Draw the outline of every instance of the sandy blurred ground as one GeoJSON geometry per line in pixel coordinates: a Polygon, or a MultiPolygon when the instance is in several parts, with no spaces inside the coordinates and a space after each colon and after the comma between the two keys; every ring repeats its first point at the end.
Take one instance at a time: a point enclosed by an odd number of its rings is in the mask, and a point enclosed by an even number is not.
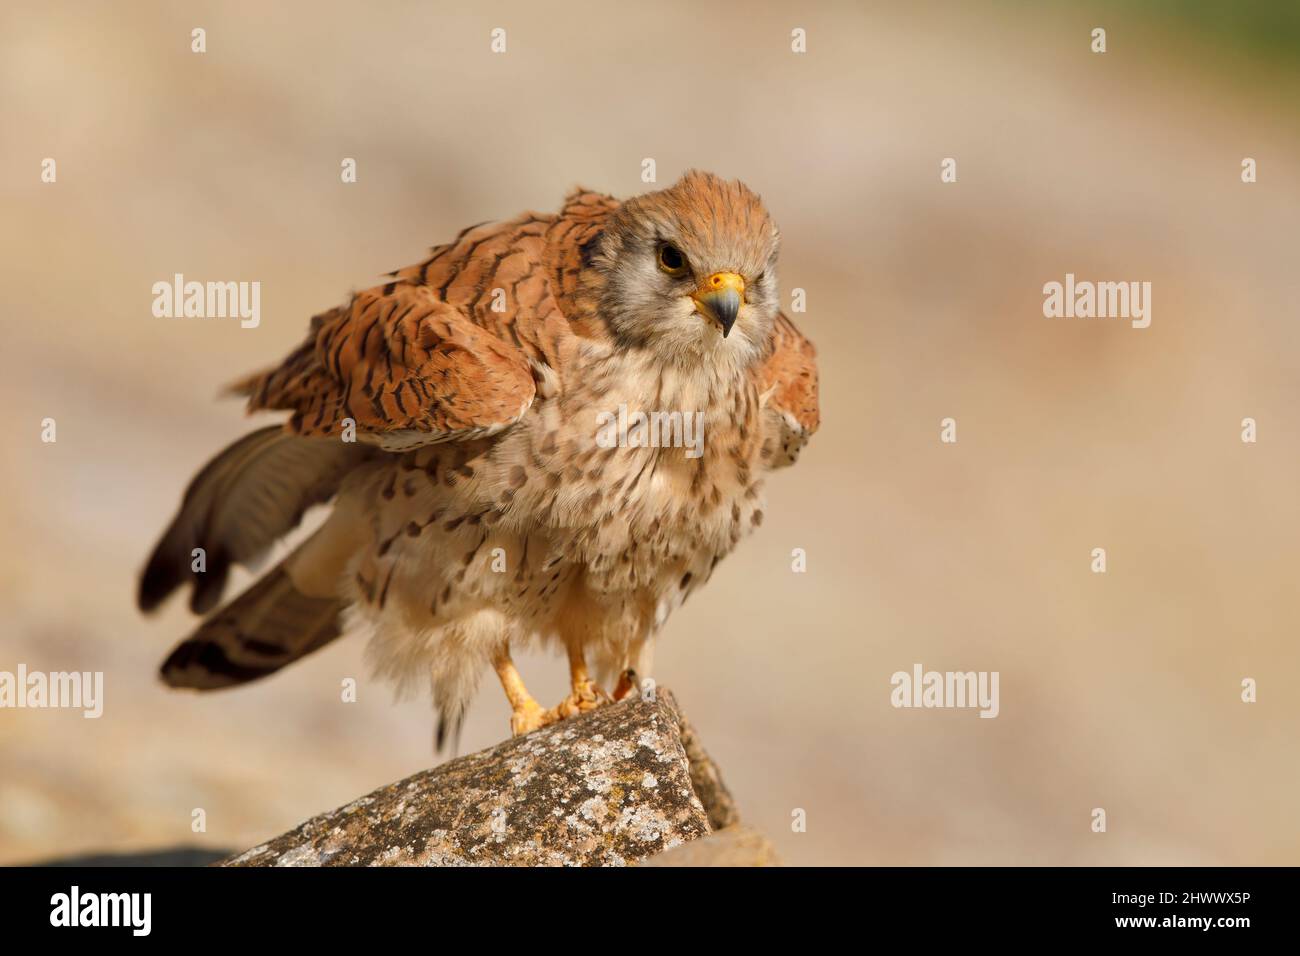
{"type": "MultiPolygon", "coordinates": [[[[207,698],[165,692],[152,678],[159,658],[192,625],[179,605],[145,621],[131,605],[137,570],[198,464],[249,427],[236,405],[212,400],[224,381],[277,359],[301,338],[308,318],[473,222],[556,206],[571,184],[637,193],[641,159],[655,157],[662,185],[691,165],[742,178],[762,193],[784,230],[783,287],[808,290],[802,325],[821,348],[824,426],[798,467],[770,481],[768,520],[668,626],[655,675],[677,692],[749,815],[791,863],[1298,864],[1300,860],[1297,570],[1300,566],[1298,150],[1293,74],[1104,7],[738,4],[730,10],[667,1],[653,4],[516,4],[6,3],[0,17],[0,257],[5,465],[0,500],[0,669],[104,670],[107,702],[99,721],[60,711],[0,711],[0,862],[188,843],[243,848],[432,762],[428,703],[400,703],[364,673],[361,640],[345,641],[263,684],[207,698]],[[173,275],[262,282],[263,325],[154,319],[149,286],[173,275]],[[1000,670],[1002,715],[892,709],[889,676],[918,662],[936,670],[1000,670]],[[1042,285],[1065,276],[1153,282],[1153,325],[1042,318],[1042,285]],[[1088,53],[1088,30],[1108,27],[1110,53],[1088,53]],[[939,184],[939,159],[957,157],[959,183],[939,184]],[[508,54],[487,52],[493,26],[508,28],[508,54]],[[1239,182],[1241,157],[1259,160],[1260,183],[1239,182]],[[339,183],[342,157],[358,158],[359,183],[339,183]],[[1238,440],[1243,416],[1259,420],[1258,445],[1238,440]],[[1109,573],[1089,572],[1091,548],[1108,548],[1109,573]],[[339,682],[359,678],[360,702],[340,703],[339,682]],[[191,27],[207,28],[208,53],[189,53],[191,27]],[[958,444],[939,443],[939,420],[958,420],[958,444]],[[808,29],[809,53],[788,52],[794,26],[808,29]],[[58,159],[58,184],[38,182],[43,157],[58,159]],[[1239,702],[1242,677],[1258,680],[1259,703],[1239,702]],[[1091,808],[1108,810],[1108,833],[1089,832],[1091,808]],[[58,420],[58,444],[38,441],[45,416],[58,420]],[[790,573],[794,547],[807,549],[808,573],[790,573]],[[191,835],[192,809],[206,810],[207,833],[191,835]],[[807,833],[791,832],[794,809],[807,811],[807,833]]],[[[506,733],[505,704],[487,683],[464,733],[466,753],[506,733]]],[[[544,700],[563,694],[561,662],[529,659],[524,670],[544,700]]]]}

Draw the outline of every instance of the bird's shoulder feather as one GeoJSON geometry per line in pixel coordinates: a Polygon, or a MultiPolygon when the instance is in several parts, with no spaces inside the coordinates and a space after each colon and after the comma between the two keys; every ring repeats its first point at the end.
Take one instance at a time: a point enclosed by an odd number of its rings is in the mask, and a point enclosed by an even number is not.
{"type": "Polygon", "coordinates": [[[538,372],[561,362],[564,338],[572,334],[568,317],[582,311],[576,303],[584,252],[618,204],[611,197],[575,189],[558,216],[527,213],[507,222],[480,224],[462,231],[452,242],[434,248],[424,261],[393,273],[390,282],[354,294],[347,304],[313,317],[307,339],[278,366],[235,382],[230,391],[247,397],[249,410],[287,410],[293,413],[285,428],[306,437],[339,436],[350,419],[359,438],[395,451],[440,441],[476,438],[497,433],[521,419],[534,399],[538,372]]]}

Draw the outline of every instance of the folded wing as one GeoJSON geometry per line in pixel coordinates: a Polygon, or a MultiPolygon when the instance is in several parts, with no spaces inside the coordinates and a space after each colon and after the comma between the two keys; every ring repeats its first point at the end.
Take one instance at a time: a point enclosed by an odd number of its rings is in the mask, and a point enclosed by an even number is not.
{"type": "Polygon", "coordinates": [[[522,350],[477,324],[462,310],[438,299],[430,287],[400,280],[356,294],[348,305],[314,317],[308,339],[277,368],[237,382],[231,390],[248,397],[248,410],[290,410],[293,414],[286,426],[297,435],[342,438],[350,422],[360,440],[394,452],[437,442],[493,435],[521,419],[534,399],[535,385],[531,363],[522,350]]]}
{"type": "Polygon", "coordinates": [[[811,341],[802,335],[787,316],[780,314],[774,328],[772,352],[760,370],[760,389],[764,397],[764,438],[763,459],[768,468],[778,468],[792,464],[820,423],[816,351],[811,341]]]}

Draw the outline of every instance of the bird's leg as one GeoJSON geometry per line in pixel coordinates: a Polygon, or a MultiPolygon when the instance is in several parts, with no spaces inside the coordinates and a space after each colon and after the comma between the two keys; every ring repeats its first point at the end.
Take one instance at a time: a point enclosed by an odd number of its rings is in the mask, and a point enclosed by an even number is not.
{"type": "Polygon", "coordinates": [[[590,679],[583,651],[578,642],[572,642],[567,645],[571,683],[571,693],[554,709],[560,718],[570,717],[593,709],[610,700],[609,696],[590,679]]]}
{"type": "Polygon", "coordinates": [[[591,710],[610,700],[609,696],[591,680],[581,647],[571,643],[568,648],[572,692],[554,708],[543,709],[527,689],[510,656],[508,646],[503,646],[492,661],[512,709],[511,728],[515,736],[523,735],[556,722],[591,710]]]}
{"type": "Polygon", "coordinates": [[[554,710],[544,710],[528,691],[510,656],[509,647],[504,645],[492,661],[512,709],[511,726],[513,734],[517,736],[525,734],[554,722],[560,718],[554,710]]]}

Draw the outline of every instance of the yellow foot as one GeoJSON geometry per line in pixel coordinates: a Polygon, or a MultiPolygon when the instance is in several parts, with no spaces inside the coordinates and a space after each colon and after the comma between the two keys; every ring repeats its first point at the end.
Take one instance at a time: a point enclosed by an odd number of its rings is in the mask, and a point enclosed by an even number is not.
{"type": "Polygon", "coordinates": [[[571,717],[593,710],[610,701],[610,697],[604,690],[587,678],[574,683],[571,694],[558,704],[554,710],[560,719],[571,717]]]}
{"type": "Polygon", "coordinates": [[[511,720],[512,732],[514,736],[520,736],[539,729],[555,722],[560,718],[555,709],[544,709],[531,698],[521,703],[513,712],[511,720]]]}
{"type": "Polygon", "coordinates": [[[542,709],[528,692],[510,657],[508,647],[502,647],[494,659],[494,666],[512,706],[511,728],[515,736],[523,735],[557,722],[593,710],[610,701],[610,697],[589,678],[580,648],[572,644],[569,648],[571,693],[554,708],[542,709]]]}
{"type": "Polygon", "coordinates": [[[543,709],[533,700],[526,701],[513,712],[511,723],[513,735],[519,736],[592,710],[610,701],[609,695],[589,681],[574,688],[573,692],[553,708],[543,709]]]}

